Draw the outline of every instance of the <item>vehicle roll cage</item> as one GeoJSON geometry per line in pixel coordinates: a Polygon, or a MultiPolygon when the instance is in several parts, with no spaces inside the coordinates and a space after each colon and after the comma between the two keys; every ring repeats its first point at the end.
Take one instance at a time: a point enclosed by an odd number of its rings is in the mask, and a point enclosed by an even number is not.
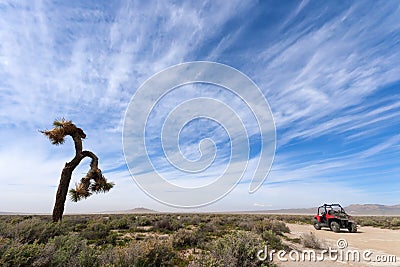
{"type": "Polygon", "coordinates": [[[342,213],[346,213],[343,208],[340,204],[325,204],[319,207],[318,208],[318,214],[322,214],[323,213],[319,210],[323,209],[323,212],[326,213],[330,213],[332,210],[335,211],[334,207],[336,207],[340,208],[340,212],[342,213]]]}

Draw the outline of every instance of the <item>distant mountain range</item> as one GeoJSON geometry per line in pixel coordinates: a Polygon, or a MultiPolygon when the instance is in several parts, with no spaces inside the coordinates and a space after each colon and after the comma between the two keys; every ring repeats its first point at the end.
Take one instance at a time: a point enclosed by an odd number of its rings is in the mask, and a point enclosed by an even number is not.
{"type": "MultiPolygon", "coordinates": [[[[343,208],[346,212],[352,215],[363,215],[384,216],[400,216],[400,204],[391,206],[378,204],[353,204],[343,208]]],[[[311,214],[315,214],[317,210],[317,206],[312,208],[287,209],[272,210],[268,210],[256,212],[257,213],[282,214],[305,214],[309,215],[311,214]]]]}
{"type": "MultiPolygon", "coordinates": [[[[400,204],[391,206],[378,204],[353,204],[343,208],[347,211],[346,212],[352,215],[356,215],[389,216],[400,216],[400,204]]],[[[222,212],[223,213],[230,213],[239,214],[243,213],[250,214],[287,214],[310,215],[315,214],[317,210],[317,206],[312,208],[285,209],[269,210],[252,211],[248,211],[222,212]]],[[[89,214],[143,214],[160,213],[164,213],[154,210],[140,207],[132,209],[117,211],[108,211],[88,213],[89,214]]],[[[22,215],[35,214],[37,213],[15,212],[0,212],[0,215],[22,215]]],[[[213,213],[221,213],[219,212],[210,212],[213,213]]],[[[206,212],[200,212],[203,213],[208,213],[206,212]]]]}

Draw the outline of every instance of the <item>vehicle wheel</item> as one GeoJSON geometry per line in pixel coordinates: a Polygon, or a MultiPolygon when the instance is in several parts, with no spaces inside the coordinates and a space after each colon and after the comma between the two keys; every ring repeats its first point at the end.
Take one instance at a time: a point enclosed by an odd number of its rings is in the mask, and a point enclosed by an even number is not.
{"type": "Polygon", "coordinates": [[[321,230],[321,227],[318,221],[317,221],[315,222],[314,223],[314,228],[317,230],[321,230]]]}
{"type": "Polygon", "coordinates": [[[334,221],[330,223],[330,227],[332,231],[336,232],[340,232],[340,226],[338,222],[334,221]]]}
{"type": "Polygon", "coordinates": [[[355,233],[356,231],[357,233],[357,225],[353,223],[351,223],[351,224],[348,228],[349,232],[355,233]]]}

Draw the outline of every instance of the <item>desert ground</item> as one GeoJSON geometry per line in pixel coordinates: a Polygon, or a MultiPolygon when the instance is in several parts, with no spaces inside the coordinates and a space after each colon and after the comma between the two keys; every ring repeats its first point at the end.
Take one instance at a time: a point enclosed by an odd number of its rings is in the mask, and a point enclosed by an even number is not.
{"type": "MultiPolygon", "coordinates": [[[[383,229],[366,226],[358,227],[358,233],[350,233],[346,230],[343,230],[339,233],[335,233],[326,228],[319,230],[315,230],[312,225],[307,224],[287,224],[291,232],[287,236],[293,239],[300,238],[306,234],[313,233],[321,242],[324,248],[330,247],[333,249],[337,249],[337,241],[340,239],[345,239],[348,245],[347,250],[358,250],[362,252],[366,250],[373,252],[373,254],[369,257],[373,260],[370,262],[363,261],[359,262],[355,262],[351,260],[347,261],[337,261],[337,262],[326,260],[323,262],[281,262],[275,259],[274,262],[279,266],[400,266],[400,230],[383,229]],[[375,260],[377,255],[392,255],[396,256],[396,263],[386,263],[371,262],[375,260]]],[[[301,251],[301,250],[305,249],[303,246],[299,245],[295,248],[301,251]]]]}

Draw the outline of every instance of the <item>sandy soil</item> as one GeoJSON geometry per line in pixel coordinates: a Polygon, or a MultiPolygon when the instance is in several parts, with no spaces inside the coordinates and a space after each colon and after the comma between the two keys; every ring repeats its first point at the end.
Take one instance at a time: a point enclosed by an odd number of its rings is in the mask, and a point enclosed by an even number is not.
{"type": "MultiPolygon", "coordinates": [[[[359,250],[361,254],[366,250],[370,250],[373,254],[370,256],[371,262],[366,262],[362,260],[359,262],[355,262],[351,259],[348,261],[331,261],[329,258],[323,262],[285,262],[283,263],[275,258],[274,262],[280,266],[400,266],[400,230],[392,230],[369,227],[359,227],[357,233],[350,233],[344,229],[339,233],[335,233],[327,229],[323,229],[318,231],[314,229],[312,225],[287,224],[291,231],[287,236],[291,238],[298,238],[305,234],[314,233],[318,239],[322,241],[324,249],[325,248],[339,249],[337,243],[339,239],[346,239],[348,247],[343,250],[344,252],[348,250],[359,250]],[[392,255],[396,256],[396,263],[386,263],[377,262],[380,255],[388,256],[392,255]]],[[[290,244],[300,251],[304,250],[305,248],[298,244],[290,244]]],[[[317,250],[317,255],[319,255],[317,250]]]]}

